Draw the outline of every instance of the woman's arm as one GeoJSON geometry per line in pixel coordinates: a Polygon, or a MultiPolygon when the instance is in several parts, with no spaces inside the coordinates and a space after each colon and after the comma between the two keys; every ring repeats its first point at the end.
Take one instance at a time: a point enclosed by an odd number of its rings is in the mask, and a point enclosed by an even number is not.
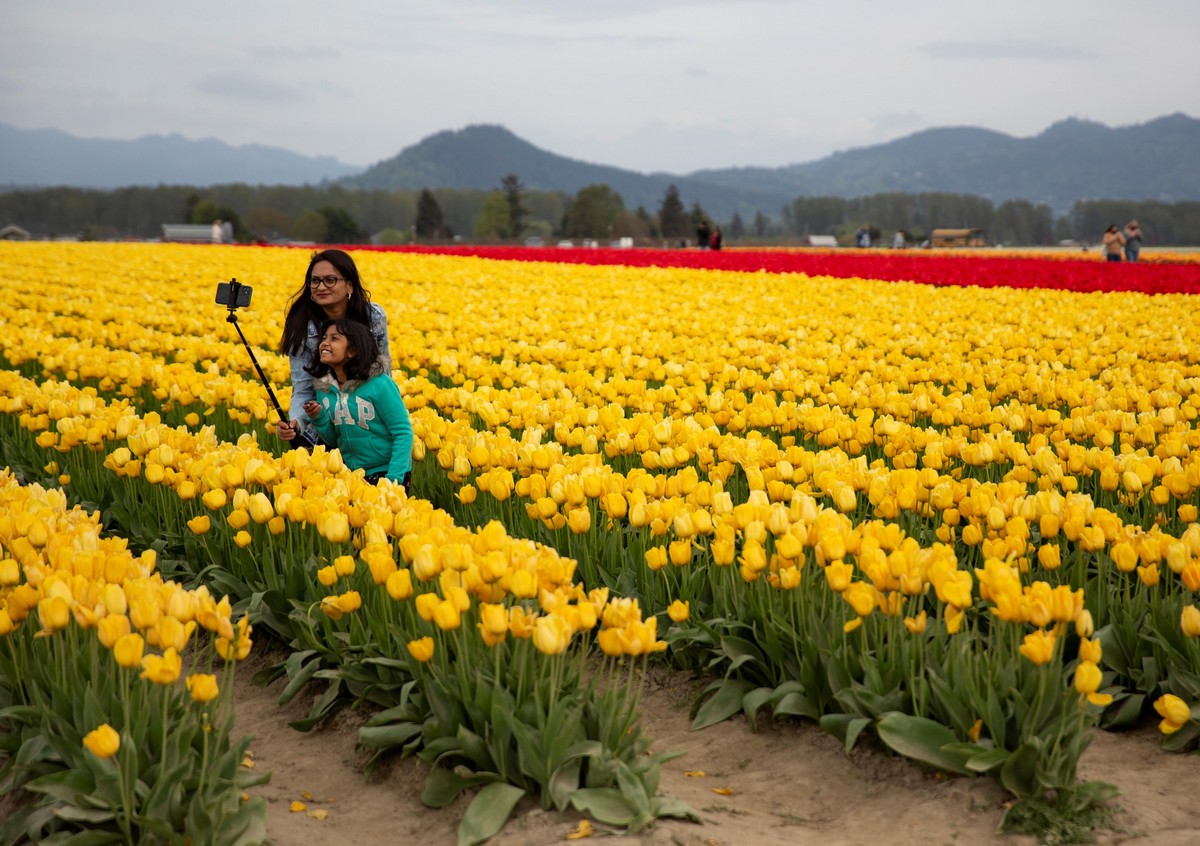
{"type": "Polygon", "coordinates": [[[380,353],[386,360],[386,372],[390,374],[392,367],[392,360],[390,354],[390,344],[388,336],[387,317],[382,307],[372,302],[371,307],[372,316],[370,329],[379,347],[380,353]]]}

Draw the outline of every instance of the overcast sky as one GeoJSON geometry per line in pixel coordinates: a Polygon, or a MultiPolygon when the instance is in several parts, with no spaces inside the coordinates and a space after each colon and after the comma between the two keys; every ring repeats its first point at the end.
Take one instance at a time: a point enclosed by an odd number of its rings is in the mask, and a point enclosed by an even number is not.
{"type": "Polygon", "coordinates": [[[501,124],[538,147],[573,158],[646,172],[807,162],[841,149],[877,144],[934,126],[971,125],[1027,138],[1070,116],[1122,127],[1179,111],[1200,118],[1199,0],[1006,0],[914,0],[910,2],[774,0],[679,2],[675,0],[513,0],[485,3],[462,0],[340,0],[336,2],[125,0],[12,0],[3,9],[4,48],[0,53],[0,122],[26,129],[56,128],[81,137],[131,139],[155,133],[269,145],[364,166],[389,158],[435,132],[480,123],[501,124]]]}

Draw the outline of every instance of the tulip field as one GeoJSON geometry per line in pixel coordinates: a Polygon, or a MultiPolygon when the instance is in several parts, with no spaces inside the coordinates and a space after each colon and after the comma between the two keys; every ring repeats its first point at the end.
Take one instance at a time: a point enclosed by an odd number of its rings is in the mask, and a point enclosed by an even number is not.
{"type": "Polygon", "coordinates": [[[393,369],[415,430],[411,496],[387,480],[371,487],[332,450],[288,451],[272,431],[276,416],[214,288],[233,278],[255,290],[237,319],[285,408],[289,362],[275,352],[287,301],[302,285],[308,250],[264,247],[0,242],[9,282],[0,315],[0,799],[15,809],[0,826],[0,843],[255,843],[264,840],[266,806],[245,791],[259,776],[233,728],[233,674],[258,642],[275,641],[288,656],[266,674],[285,681],[281,702],[318,689],[303,732],[341,708],[370,706],[357,742],[375,755],[412,754],[431,765],[421,800],[440,808],[467,794],[458,842],[481,843],[499,830],[522,799],[577,812],[593,824],[634,831],[696,811],[658,790],[662,764],[637,719],[644,674],[653,661],[696,672],[708,681],[691,714],[697,731],[731,718],[811,720],[852,748],[865,738],[943,773],[994,778],[1014,799],[1003,823],[1013,830],[1047,814],[1081,815],[1114,797],[1112,785],[1078,780],[1075,766],[1095,732],[1158,719],[1164,753],[1192,751],[1200,737],[1200,394],[1200,262],[1182,253],[1111,266],[1093,256],[1004,252],[583,250],[472,248],[353,251],[366,288],[387,313],[393,369]]]}

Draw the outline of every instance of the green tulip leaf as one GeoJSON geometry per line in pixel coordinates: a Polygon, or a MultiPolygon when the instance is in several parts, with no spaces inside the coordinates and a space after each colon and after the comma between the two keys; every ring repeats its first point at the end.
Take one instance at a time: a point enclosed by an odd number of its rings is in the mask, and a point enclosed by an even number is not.
{"type": "Polygon", "coordinates": [[[1104,710],[1099,723],[1102,728],[1109,729],[1132,726],[1139,720],[1146,698],[1143,693],[1131,693],[1115,701],[1104,710]]]}
{"type": "Polygon", "coordinates": [[[474,779],[463,775],[456,771],[452,771],[444,767],[439,766],[431,769],[424,786],[421,796],[422,803],[431,808],[444,808],[451,804],[459,795],[462,791],[467,789],[476,783],[474,779]]]}
{"type": "Polygon", "coordinates": [[[360,745],[370,748],[379,749],[402,745],[421,733],[422,725],[414,722],[403,722],[377,726],[362,726],[358,732],[358,741],[360,745]]]}
{"type": "Polygon", "coordinates": [[[752,683],[746,680],[734,679],[726,679],[709,687],[710,690],[718,684],[715,694],[701,705],[692,724],[692,730],[698,730],[724,721],[742,709],[744,697],[753,687],[752,683]]]}
{"type": "Polygon", "coordinates": [[[555,808],[561,811],[566,809],[574,792],[579,789],[583,761],[579,758],[574,758],[554,771],[546,787],[547,791],[555,808]]]}
{"type": "Polygon", "coordinates": [[[1000,781],[1005,788],[1020,798],[1034,797],[1038,794],[1037,767],[1042,745],[1031,738],[1016,749],[1000,769],[1000,781]]]}
{"type": "Polygon", "coordinates": [[[655,797],[651,802],[651,812],[655,818],[670,818],[685,819],[695,822],[700,822],[700,818],[696,811],[682,801],[666,797],[655,797]]]}
{"type": "Polygon", "coordinates": [[[819,718],[819,725],[824,731],[842,740],[847,754],[852,750],[863,729],[867,727],[871,722],[869,718],[857,716],[852,714],[828,714],[819,718]]]}
{"type": "Polygon", "coordinates": [[[967,756],[960,752],[948,751],[944,748],[957,742],[955,735],[945,726],[927,718],[911,716],[897,712],[890,712],[881,717],[876,725],[878,735],[887,746],[902,755],[926,763],[943,770],[963,775],[972,774],[966,765],[967,756]]]}
{"type": "Polygon", "coordinates": [[[80,797],[91,795],[95,789],[95,780],[90,771],[83,769],[71,769],[39,777],[25,784],[24,788],[31,792],[41,793],[67,803],[76,803],[80,797]]]}
{"type": "Polygon", "coordinates": [[[812,704],[804,692],[788,692],[776,701],[773,710],[773,715],[777,717],[784,716],[804,717],[816,721],[820,719],[820,713],[812,704]]]}
{"type": "Polygon", "coordinates": [[[628,826],[635,818],[635,812],[619,790],[612,788],[584,788],[575,792],[571,798],[571,804],[578,810],[605,824],[623,827],[628,826]]]}
{"type": "Polygon", "coordinates": [[[504,783],[497,782],[488,785],[480,790],[469,805],[459,826],[457,838],[458,846],[476,846],[486,841],[500,831],[507,822],[516,806],[525,793],[523,789],[504,783]]]}
{"type": "Polygon", "coordinates": [[[743,699],[743,705],[742,709],[748,720],[752,731],[757,731],[757,712],[771,701],[775,694],[774,688],[760,687],[746,693],[743,699]]]}

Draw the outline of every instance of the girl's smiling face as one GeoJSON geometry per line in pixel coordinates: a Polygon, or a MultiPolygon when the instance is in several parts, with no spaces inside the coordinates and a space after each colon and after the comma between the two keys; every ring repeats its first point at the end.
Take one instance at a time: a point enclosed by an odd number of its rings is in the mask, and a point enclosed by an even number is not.
{"type": "Polygon", "coordinates": [[[347,338],[339,332],[338,327],[334,325],[327,328],[319,343],[318,349],[320,362],[331,367],[341,367],[350,359],[354,357],[354,352],[349,346],[347,338]]]}

